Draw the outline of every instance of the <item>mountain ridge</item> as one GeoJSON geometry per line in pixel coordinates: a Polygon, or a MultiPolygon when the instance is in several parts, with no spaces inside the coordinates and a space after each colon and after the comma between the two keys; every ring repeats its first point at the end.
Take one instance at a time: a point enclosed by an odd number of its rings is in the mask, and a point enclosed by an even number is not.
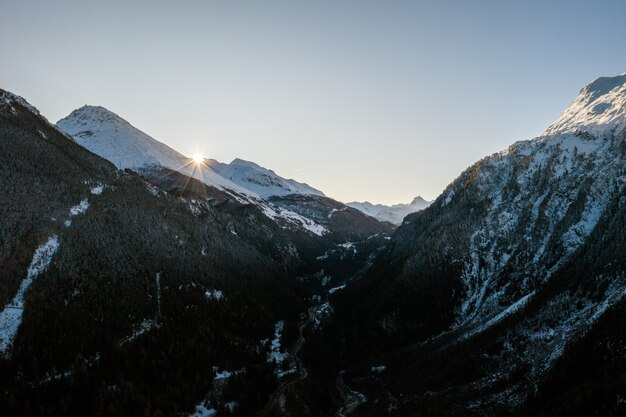
{"type": "Polygon", "coordinates": [[[361,202],[349,202],[345,204],[357,209],[379,220],[388,222],[396,225],[400,225],[405,217],[410,214],[426,208],[433,202],[431,201],[427,201],[418,195],[409,203],[399,203],[391,205],[377,204],[370,203],[369,201],[361,202]]]}
{"type": "MultiPolygon", "coordinates": [[[[408,215],[392,236],[390,244],[360,280],[348,286],[336,297],[344,324],[359,336],[354,342],[359,345],[375,345],[391,351],[389,361],[400,351],[403,362],[395,364],[388,377],[372,377],[361,386],[381,403],[380,413],[390,402],[371,390],[370,384],[393,384],[392,375],[407,384],[407,388],[396,386],[396,391],[418,403],[456,404],[479,415],[493,415],[503,403],[520,407],[572,346],[593,328],[599,317],[623,304],[626,285],[623,271],[611,269],[611,265],[623,265],[619,248],[623,235],[607,241],[601,237],[609,234],[611,221],[621,225],[626,184],[626,76],[601,78],[589,84],[546,132],[534,139],[516,142],[504,150],[481,159],[461,173],[427,209],[408,215]],[[419,391],[433,385],[445,386],[444,378],[459,380],[454,391],[419,391]],[[604,246],[601,265],[593,249],[599,238],[604,246]],[[408,380],[421,372],[435,376],[408,380]],[[602,104],[603,113],[588,110],[602,104]]],[[[372,406],[368,412],[374,416],[378,407],[372,406]]],[[[412,410],[407,402],[404,414],[412,410]]]]}

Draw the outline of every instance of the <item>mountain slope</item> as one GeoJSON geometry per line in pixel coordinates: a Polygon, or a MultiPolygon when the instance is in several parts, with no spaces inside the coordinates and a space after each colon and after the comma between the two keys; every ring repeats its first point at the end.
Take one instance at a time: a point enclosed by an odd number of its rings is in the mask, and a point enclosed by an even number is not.
{"type": "Polygon", "coordinates": [[[212,186],[245,194],[246,190],[227,180],[205,164],[195,164],[192,158],[188,158],[136,128],[116,114],[100,106],[83,106],[57,122],[58,128],[70,135],[78,143],[93,152],[112,162],[119,170],[128,168],[138,172],[156,166],[174,169],[186,175],[200,180],[212,186]]]}
{"type": "Polygon", "coordinates": [[[91,415],[176,415],[190,411],[218,385],[220,394],[209,397],[214,407],[224,409],[224,402],[237,401],[239,415],[248,415],[261,408],[277,381],[273,364],[266,359],[270,349],[261,340],[273,338],[276,321],[284,321],[287,341],[304,306],[297,281],[288,275],[278,252],[262,251],[232,232],[227,216],[211,204],[195,207],[186,198],[164,192],[133,172],[117,170],[111,163],[83,148],[47,122],[20,98],[0,89],[0,211],[0,287],[3,296],[0,311],[0,415],[86,416],[91,415]],[[217,379],[220,372],[245,369],[231,384],[217,379]]]}
{"type": "MultiPolygon", "coordinates": [[[[618,305],[626,288],[619,241],[605,241],[606,263],[600,264],[588,249],[592,240],[609,234],[614,211],[623,216],[623,195],[626,182],[626,76],[600,79],[585,87],[560,119],[538,138],[517,143],[502,152],[483,159],[462,173],[429,208],[408,216],[394,234],[387,251],[379,257],[366,276],[337,296],[338,310],[361,346],[365,337],[371,344],[370,353],[401,350],[404,361],[383,379],[409,398],[402,408],[406,412],[430,405],[451,413],[494,414],[506,404],[521,406],[535,385],[542,381],[568,346],[577,342],[606,311],[618,305]],[[576,274],[571,262],[589,264],[588,273],[583,276],[576,274]],[[407,378],[418,369],[426,376],[407,384],[407,378]],[[454,384],[455,390],[446,389],[444,384],[454,384]]],[[[382,407],[390,402],[377,395],[382,407]]]]}
{"type": "MultiPolygon", "coordinates": [[[[346,235],[347,224],[340,222],[345,216],[337,216],[332,223],[327,222],[328,215],[319,216],[313,213],[304,214],[290,209],[285,205],[274,204],[269,201],[272,197],[286,197],[296,195],[326,198],[322,192],[298,181],[282,178],[271,171],[252,162],[236,159],[229,164],[221,163],[215,160],[206,159],[201,163],[196,163],[141,131],[117,115],[102,107],[84,106],[58,122],[57,126],[91,151],[111,161],[120,169],[129,168],[138,172],[157,185],[165,184],[169,180],[164,176],[170,174],[173,170],[183,175],[194,178],[204,183],[214,190],[221,191],[219,198],[228,198],[241,204],[256,206],[267,217],[283,228],[304,231],[314,237],[322,238],[326,235],[332,234],[331,240],[333,244],[346,235]],[[323,222],[318,222],[313,218],[322,218],[323,222]]],[[[360,229],[359,233],[369,236],[392,230],[365,216],[357,216],[360,229]]],[[[312,246],[328,248],[329,242],[323,242],[312,246]]],[[[334,200],[328,199],[327,204],[335,204],[334,200]]],[[[353,218],[352,225],[356,224],[353,218]]]]}
{"type": "Polygon", "coordinates": [[[410,214],[424,209],[429,206],[432,202],[424,200],[421,196],[416,196],[410,203],[406,204],[402,203],[389,206],[381,204],[373,204],[369,202],[353,202],[345,203],[349,206],[357,209],[381,221],[385,221],[396,225],[400,225],[405,217],[410,214]]]}
{"type": "Polygon", "coordinates": [[[322,192],[306,184],[298,182],[292,179],[286,179],[279,176],[273,171],[262,167],[252,162],[236,158],[229,164],[221,163],[215,160],[208,160],[207,164],[214,170],[225,178],[244,188],[254,192],[264,199],[273,196],[282,196],[291,194],[312,195],[325,196],[322,192]]]}

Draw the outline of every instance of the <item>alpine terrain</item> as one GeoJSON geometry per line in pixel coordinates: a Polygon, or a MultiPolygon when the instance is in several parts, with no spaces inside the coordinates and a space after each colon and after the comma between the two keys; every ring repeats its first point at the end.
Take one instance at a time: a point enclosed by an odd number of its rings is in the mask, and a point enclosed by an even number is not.
{"type": "Polygon", "coordinates": [[[0,415],[13,416],[484,416],[626,416],[626,75],[600,78],[585,86],[561,117],[536,138],[517,143],[468,167],[432,203],[417,196],[411,203],[389,206],[355,202],[345,204],[304,183],[285,178],[253,162],[237,159],[229,163],[185,157],[101,106],[83,106],[53,125],[22,97],[0,89],[0,415]]]}

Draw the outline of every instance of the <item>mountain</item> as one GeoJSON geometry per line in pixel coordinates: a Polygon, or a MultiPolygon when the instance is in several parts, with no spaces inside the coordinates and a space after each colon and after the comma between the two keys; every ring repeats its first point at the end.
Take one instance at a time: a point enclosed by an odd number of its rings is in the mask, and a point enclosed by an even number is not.
{"type": "Polygon", "coordinates": [[[140,172],[157,167],[165,167],[174,169],[186,175],[200,180],[219,189],[230,190],[245,194],[246,190],[227,180],[205,164],[196,164],[193,159],[185,156],[141,131],[116,114],[100,106],[83,106],[57,122],[57,127],[70,136],[78,143],[98,155],[110,161],[119,169],[130,169],[140,172]]]}
{"type": "Polygon", "coordinates": [[[276,195],[298,194],[325,195],[320,191],[291,179],[286,179],[279,176],[273,171],[262,167],[252,162],[236,159],[229,164],[222,163],[213,159],[206,159],[200,164],[194,162],[192,158],[187,157],[155,139],[133,126],[123,118],[101,106],[83,106],[57,122],[57,127],[72,137],[80,144],[95,153],[113,162],[118,169],[128,168],[139,172],[157,166],[173,169],[220,189],[229,189],[264,198],[276,195]]]}
{"type": "Polygon", "coordinates": [[[262,340],[274,340],[277,322],[287,335],[297,331],[297,322],[306,296],[285,259],[294,259],[294,248],[280,246],[290,238],[281,228],[260,213],[261,222],[247,222],[249,210],[230,201],[196,204],[191,198],[163,191],[132,171],[119,171],[113,164],[79,145],[51,124],[21,98],[0,90],[0,284],[0,415],[86,416],[91,415],[178,415],[192,412],[196,404],[210,398],[215,409],[225,410],[225,403],[235,402],[242,416],[261,408],[278,382],[275,364],[267,360],[271,350],[262,340]],[[252,240],[275,244],[262,250],[252,240]],[[225,384],[232,374],[233,383],[225,384]]]}
{"type": "Polygon", "coordinates": [[[433,202],[424,200],[421,196],[417,196],[409,204],[402,203],[389,206],[381,204],[373,204],[369,202],[353,202],[345,203],[349,206],[357,209],[364,213],[381,221],[385,221],[399,226],[407,215],[424,209],[433,202]]]}
{"type": "Polygon", "coordinates": [[[292,179],[286,179],[279,176],[273,171],[262,167],[253,162],[247,161],[237,158],[229,164],[221,163],[215,160],[208,160],[207,163],[212,169],[227,179],[244,188],[254,192],[263,198],[267,198],[273,196],[282,196],[292,194],[324,196],[324,193],[306,184],[298,182],[292,179]]]}
{"type": "MultiPolygon", "coordinates": [[[[417,409],[432,409],[448,415],[490,415],[523,406],[538,391],[546,390],[551,373],[570,349],[574,349],[608,312],[623,309],[626,287],[623,245],[626,238],[622,224],[626,216],[626,76],[600,78],[584,88],[562,116],[539,137],[515,144],[474,164],[459,176],[427,209],[407,216],[392,236],[390,244],[361,279],[337,295],[337,308],[345,324],[355,336],[354,345],[367,346],[380,362],[382,352],[392,353],[386,372],[361,380],[372,415],[394,405],[400,415],[409,415],[417,409]]],[[[612,391],[605,399],[588,392],[590,402],[619,404],[620,392],[612,391]]],[[[367,364],[367,353],[359,358],[367,364]]]]}
{"type": "Polygon", "coordinates": [[[0,415],[43,416],[155,415],[166,416],[236,415],[359,416],[622,416],[626,414],[626,319],[626,75],[600,78],[586,86],[560,118],[537,138],[516,143],[469,166],[430,206],[406,216],[398,228],[248,162],[204,161],[207,178],[173,165],[185,158],[101,109],[54,127],[26,100],[0,89],[0,355],[0,415]],[[223,178],[228,168],[244,174],[223,178]],[[84,140],[98,155],[78,143],[84,140]],[[298,192],[282,194],[287,187],[298,192]]]}
{"type": "MultiPolygon", "coordinates": [[[[169,182],[167,175],[171,175],[172,170],[186,176],[194,178],[209,186],[205,191],[205,197],[221,200],[228,198],[243,204],[255,205],[263,214],[284,228],[301,230],[320,237],[327,235],[334,244],[344,242],[349,237],[343,232],[348,228],[339,221],[327,222],[328,214],[320,217],[325,220],[322,225],[311,218],[290,210],[284,205],[271,204],[268,200],[272,197],[283,197],[293,194],[326,198],[322,192],[309,186],[290,179],[284,179],[271,171],[252,162],[236,159],[229,164],[221,163],[212,159],[206,159],[201,163],[197,163],[144,133],[116,114],[102,107],[96,106],[83,106],[57,122],[57,127],[72,137],[75,141],[98,155],[113,162],[118,169],[131,169],[141,174],[155,185],[160,186],[169,182]]],[[[360,216],[364,220],[360,225],[360,234],[369,236],[380,233],[390,232],[391,228],[360,216]]],[[[334,200],[328,199],[328,204],[337,204],[334,200]]],[[[335,220],[344,218],[340,215],[335,220]]]]}
{"type": "Polygon", "coordinates": [[[185,161],[183,157],[104,110],[82,108],[86,115],[52,125],[32,106],[17,95],[0,91],[0,255],[0,415],[86,416],[91,415],[191,415],[194,410],[210,414],[255,415],[293,374],[300,361],[288,347],[293,343],[306,311],[365,264],[386,245],[392,227],[320,194],[290,194],[264,199],[247,190],[241,193],[229,183],[193,178],[165,165],[185,161]],[[78,144],[82,141],[101,156],[78,144]],[[102,156],[114,158],[116,166],[102,156]]]}

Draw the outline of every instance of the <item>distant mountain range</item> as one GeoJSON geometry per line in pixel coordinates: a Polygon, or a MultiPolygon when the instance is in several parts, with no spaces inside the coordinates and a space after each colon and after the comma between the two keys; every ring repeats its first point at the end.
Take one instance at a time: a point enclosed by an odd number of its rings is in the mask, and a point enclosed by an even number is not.
{"type": "Polygon", "coordinates": [[[420,196],[416,196],[410,203],[406,204],[402,203],[389,206],[381,204],[373,204],[369,202],[353,202],[345,203],[349,206],[357,209],[379,220],[388,222],[396,225],[400,225],[405,217],[410,214],[424,209],[430,205],[433,202],[425,200],[420,196]]]}

